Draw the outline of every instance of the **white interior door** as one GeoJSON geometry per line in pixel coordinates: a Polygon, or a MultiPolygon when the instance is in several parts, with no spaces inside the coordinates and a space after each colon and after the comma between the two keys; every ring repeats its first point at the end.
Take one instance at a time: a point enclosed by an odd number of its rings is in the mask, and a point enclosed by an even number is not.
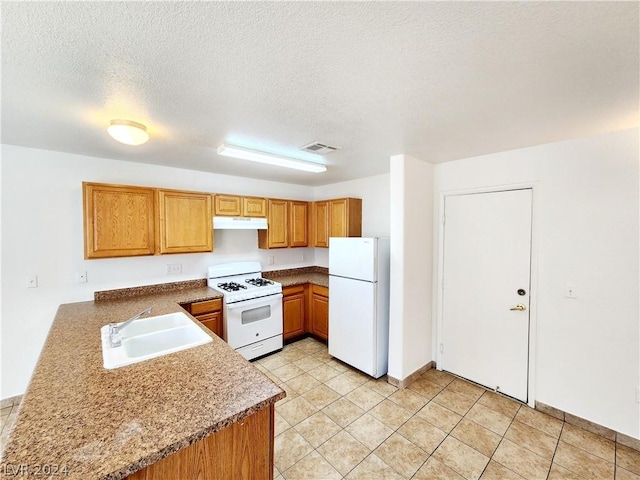
{"type": "Polygon", "coordinates": [[[441,353],[441,364],[443,369],[523,401],[527,401],[529,343],[529,304],[531,244],[532,189],[449,196],[445,198],[444,251],[441,353]]]}

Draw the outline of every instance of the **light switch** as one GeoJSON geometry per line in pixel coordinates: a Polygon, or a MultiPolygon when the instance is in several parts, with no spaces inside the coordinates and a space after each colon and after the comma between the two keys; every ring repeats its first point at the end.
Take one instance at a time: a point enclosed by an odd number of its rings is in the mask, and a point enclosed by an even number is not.
{"type": "Polygon", "coordinates": [[[26,283],[26,287],[29,288],[37,288],[38,286],[38,279],[37,275],[33,275],[28,277],[27,278],[26,283]]]}
{"type": "Polygon", "coordinates": [[[76,282],[79,283],[86,283],[87,281],[87,272],[85,271],[81,271],[83,272],[77,272],[76,275],[76,282]]]}

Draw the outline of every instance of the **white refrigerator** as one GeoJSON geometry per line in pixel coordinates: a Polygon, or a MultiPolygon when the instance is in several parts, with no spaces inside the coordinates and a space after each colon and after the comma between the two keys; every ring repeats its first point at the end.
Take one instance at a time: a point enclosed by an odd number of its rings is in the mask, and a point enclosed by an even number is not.
{"type": "Polygon", "coordinates": [[[330,355],[375,378],[379,378],[387,373],[388,362],[389,296],[389,238],[362,238],[358,237],[346,238],[330,237],[329,244],[329,330],[328,350],[330,355]]]}

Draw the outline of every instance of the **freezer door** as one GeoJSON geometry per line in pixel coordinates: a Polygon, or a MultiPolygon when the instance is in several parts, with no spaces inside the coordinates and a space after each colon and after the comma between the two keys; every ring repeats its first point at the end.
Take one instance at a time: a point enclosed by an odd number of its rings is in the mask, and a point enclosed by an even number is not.
{"type": "Polygon", "coordinates": [[[331,237],[329,241],[329,274],[344,277],[368,281],[376,281],[377,272],[376,267],[377,245],[377,238],[363,238],[357,237],[351,238],[331,237]]]}
{"type": "Polygon", "coordinates": [[[328,348],[329,354],[358,369],[372,376],[376,376],[376,354],[375,350],[376,338],[376,316],[376,283],[354,280],[340,277],[330,276],[329,281],[330,300],[329,305],[329,333],[328,348]]]}

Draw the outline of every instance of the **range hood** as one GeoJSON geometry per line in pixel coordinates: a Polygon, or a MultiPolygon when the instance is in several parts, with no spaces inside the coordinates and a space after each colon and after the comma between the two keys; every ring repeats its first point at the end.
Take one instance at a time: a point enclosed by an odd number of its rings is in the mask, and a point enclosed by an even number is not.
{"type": "Polygon", "coordinates": [[[243,217],[227,217],[217,216],[213,218],[213,229],[250,229],[257,230],[255,229],[267,230],[267,218],[243,217]]]}

